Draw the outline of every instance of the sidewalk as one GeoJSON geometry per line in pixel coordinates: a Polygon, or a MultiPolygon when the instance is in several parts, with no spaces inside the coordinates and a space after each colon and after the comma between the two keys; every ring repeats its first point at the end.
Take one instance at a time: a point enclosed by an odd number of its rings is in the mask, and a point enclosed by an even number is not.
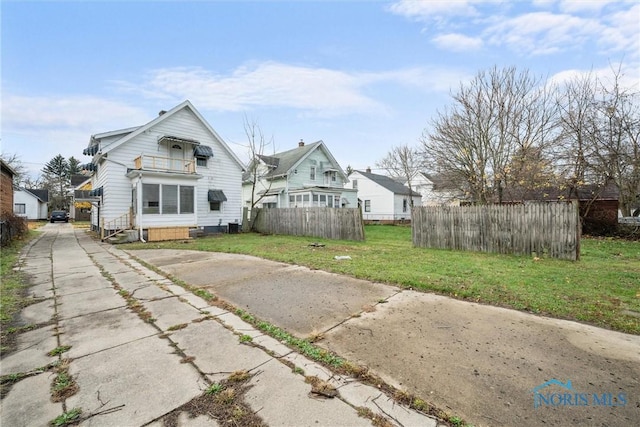
{"type": "Polygon", "coordinates": [[[372,426],[372,420],[359,416],[364,407],[395,425],[437,427],[438,420],[400,406],[376,389],[349,378],[334,375],[323,367],[297,354],[276,340],[261,333],[235,315],[215,307],[140,264],[122,250],[95,241],[83,231],[73,229],[69,224],[46,224],[41,237],[24,250],[20,267],[31,279],[30,295],[39,301],[25,308],[21,315],[25,324],[39,326],[18,335],[16,352],[3,357],[1,364],[1,374],[29,374],[13,385],[0,404],[2,426],[44,426],[57,417],[76,408],[81,409],[82,426],[238,425],[303,426],[372,426]],[[52,402],[52,382],[64,372],[65,362],[78,390],[57,403],[52,402]],[[337,389],[336,398],[327,398],[313,392],[305,377],[315,376],[337,389]],[[258,346],[240,343],[248,337],[258,346]],[[46,355],[56,348],[60,354],[46,355]]]}

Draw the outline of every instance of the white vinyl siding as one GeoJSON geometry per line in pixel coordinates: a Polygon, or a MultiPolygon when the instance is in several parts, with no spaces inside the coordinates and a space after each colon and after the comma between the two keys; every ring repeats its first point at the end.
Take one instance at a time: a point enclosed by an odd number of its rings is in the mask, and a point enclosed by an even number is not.
{"type": "MultiPolygon", "coordinates": [[[[117,141],[111,144],[108,154],[108,160],[101,162],[92,183],[94,188],[103,187],[103,203],[99,214],[106,222],[127,213],[132,208],[131,193],[141,177],[126,178],[127,170],[134,169],[134,159],[141,155],[150,156],[169,157],[172,144],[158,143],[158,138],[165,135],[172,135],[195,140],[212,148],[214,156],[207,160],[207,167],[197,167],[197,175],[174,174],[175,176],[142,175],[142,184],[163,184],[181,186],[192,186],[193,193],[192,213],[161,215],[136,215],[136,225],[161,227],[170,226],[215,226],[241,220],[241,181],[242,167],[224,146],[188,108],[184,108],[131,139],[119,145],[117,141]],[[210,211],[207,196],[209,189],[222,189],[227,197],[221,211],[210,211]]],[[[193,145],[184,143],[182,152],[184,161],[195,161],[193,154],[193,145]]],[[[97,217],[95,208],[92,222],[97,226],[97,217]]]]}

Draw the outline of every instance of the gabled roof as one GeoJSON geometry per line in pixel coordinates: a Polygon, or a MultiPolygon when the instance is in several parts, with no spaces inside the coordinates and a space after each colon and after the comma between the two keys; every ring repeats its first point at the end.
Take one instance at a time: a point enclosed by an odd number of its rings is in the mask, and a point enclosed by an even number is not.
{"type": "Polygon", "coordinates": [[[395,194],[404,195],[410,195],[416,197],[421,197],[421,195],[411,190],[407,187],[387,176],[383,175],[376,174],[369,172],[361,171],[357,170],[356,172],[372,181],[395,194]]]}
{"type": "Polygon", "coordinates": [[[21,187],[17,187],[19,191],[22,191],[28,193],[37,198],[40,202],[47,203],[49,200],[49,190],[43,189],[29,189],[21,187]]]}
{"type": "Polygon", "coordinates": [[[4,160],[0,159],[0,161],[1,169],[7,173],[8,175],[12,176],[12,177],[16,175],[16,171],[7,163],[4,160]]]}
{"type": "MultiPolygon", "coordinates": [[[[346,175],[339,165],[322,140],[316,142],[297,147],[293,149],[271,155],[258,155],[258,157],[263,163],[273,168],[263,178],[272,179],[285,176],[289,174],[299,166],[310,154],[319,149],[323,150],[325,154],[331,162],[335,170],[339,173],[346,179],[346,175]]],[[[244,182],[251,178],[245,174],[244,182]]]]}
{"type": "Polygon", "coordinates": [[[116,131],[113,131],[92,135],[89,147],[84,151],[88,151],[98,139],[116,135],[123,134],[123,137],[103,149],[103,154],[114,149],[139,135],[160,123],[168,119],[183,109],[189,109],[231,156],[244,171],[245,167],[243,163],[224,141],[195,108],[188,99],[180,104],[156,117],[145,125],[116,131]]]}

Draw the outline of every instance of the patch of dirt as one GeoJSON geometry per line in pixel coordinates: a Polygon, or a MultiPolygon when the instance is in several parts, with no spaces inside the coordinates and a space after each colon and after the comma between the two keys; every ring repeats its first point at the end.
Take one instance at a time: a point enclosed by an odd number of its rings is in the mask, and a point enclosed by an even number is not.
{"type": "Polygon", "coordinates": [[[244,400],[244,395],[251,386],[247,384],[253,376],[244,371],[233,373],[230,377],[211,387],[200,396],[175,409],[170,413],[164,416],[161,420],[164,427],[178,427],[178,420],[182,412],[188,414],[189,418],[195,418],[199,416],[207,416],[216,420],[219,426],[238,427],[267,427],[267,425],[251,408],[244,400]]]}

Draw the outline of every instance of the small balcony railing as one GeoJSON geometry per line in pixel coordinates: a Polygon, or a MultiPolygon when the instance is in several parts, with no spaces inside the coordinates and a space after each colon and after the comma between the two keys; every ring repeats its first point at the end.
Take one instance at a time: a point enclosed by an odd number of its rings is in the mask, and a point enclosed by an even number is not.
{"type": "Polygon", "coordinates": [[[136,158],[134,160],[135,169],[140,170],[151,170],[173,172],[192,174],[196,172],[194,160],[180,159],[155,156],[144,155],[136,158]]]}

